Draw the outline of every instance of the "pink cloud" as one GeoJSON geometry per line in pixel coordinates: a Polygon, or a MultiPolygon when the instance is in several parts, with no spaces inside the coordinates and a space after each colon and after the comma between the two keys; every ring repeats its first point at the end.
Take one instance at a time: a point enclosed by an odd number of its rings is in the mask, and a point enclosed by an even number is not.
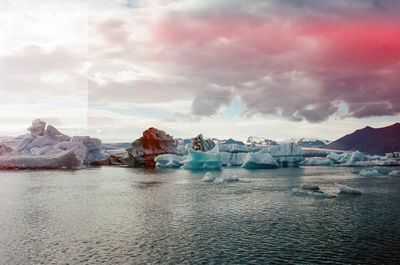
{"type": "MultiPolygon", "coordinates": [[[[144,26],[151,36],[148,42],[140,44],[135,52],[135,43],[118,39],[121,23],[114,27],[100,29],[106,39],[111,39],[123,45],[120,52],[133,60],[140,58],[142,65],[150,66],[167,75],[181,77],[183,81],[165,82],[165,88],[173,87],[174,94],[179,96],[179,90],[185,95],[192,94],[194,99],[192,110],[197,110],[194,114],[213,114],[220,106],[228,104],[235,95],[240,97],[247,113],[251,114],[256,113],[280,115],[291,120],[300,120],[305,119],[311,122],[320,122],[337,113],[339,103],[348,104],[349,115],[360,118],[364,117],[400,114],[400,20],[397,16],[380,14],[330,15],[316,15],[281,13],[270,13],[263,16],[240,16],[229,13],[211,16],[202,14],[179,16],[176,12],[166,13],[158,19],[150,19],[144,26]],[[207,105],[208,98],[200,94],[211,90],[217,90],[218,99],[207,105]],[[198,111],[199,106],[209,106],[206,112],[198,111]]],[[[163,90],[163,80],[156,80],[152,86],[156,98],[157,91],[163,90]]],[[[130,87],[131,91],[141,91],[133,82],[130,87]]]]}

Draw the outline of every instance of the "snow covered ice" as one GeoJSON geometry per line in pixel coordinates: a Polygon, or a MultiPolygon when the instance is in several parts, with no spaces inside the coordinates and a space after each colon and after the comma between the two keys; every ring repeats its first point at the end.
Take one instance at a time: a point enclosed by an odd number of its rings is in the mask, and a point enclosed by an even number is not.
{"type": "Polygon", "coordinates": [[[207,172],[204,176],[203,178],[203,182],[212,182],[216,179],[215,178],[212,174],[211,172],[207,172]]]}
{"type": "Polygon", "coordinates": [[[335,183],[335,184],[339,189],[341,193],[349,194],[353,194],[357,195],[362,193],[358,190],[343,184],[335,183]]]}

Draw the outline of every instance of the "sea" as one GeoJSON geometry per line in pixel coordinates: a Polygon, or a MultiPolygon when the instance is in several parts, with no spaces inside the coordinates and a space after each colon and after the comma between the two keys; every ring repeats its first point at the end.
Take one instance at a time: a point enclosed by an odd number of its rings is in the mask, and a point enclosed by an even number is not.
{"type": "Polygon", "coordinates": [[[43,171],[0,171],[0,264],[400,264],[400,177],[383,176],[375,177],[363,177],[357,174],[362,168],[340,167],[308,167],[250,170],[239,168],[225,168],[221,171],[210,172],[216,177],[215,182],[203,182],[204,171],[192,171],[181,169],[152,169],[117,167],[100,167],[74,171],[65,170],[43,171]],[[296,192],[305,184],[317,184],[325,196],[319,196],[310,192],[296,192]],[[361,195],[341,194],[335,183],[345,184],[361,191],[361,195]],[[240,180],[235,182],[224,182],[224,178],[236,175],[240,180]]]}

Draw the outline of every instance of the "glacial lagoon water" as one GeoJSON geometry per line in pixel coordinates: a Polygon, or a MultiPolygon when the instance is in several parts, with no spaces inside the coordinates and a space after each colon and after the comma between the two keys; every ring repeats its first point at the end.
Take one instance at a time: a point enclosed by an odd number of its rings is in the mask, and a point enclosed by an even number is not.
{"type": "Polygon", "coordinates": [[[247,170],[239,168],[227,168],[220,172],[213,172],[217,178],[213,184],[201,181],[205,172],[169,169],[146,170],[136,168],[103,167],[76,171],[40,171],[0,172],[0,264],[100,264],[232,264],[236,263],[265,264],[355,263],[372,264],[394,264],[400,262],[400,177],[362,177],[354,173],[360,169],[354,168],[322,167],[283,168],[272,170],[247,170]],[[298,188],[307,183],[317,184],[327,194],[338,195],[332,199],[292,193],[292,188],[298,188]],[[339,195],[335,182],[343,183],[360,190],[362,195],[339,195]],[[222,182],[221,177],[236,174],[241,181],[228,183],[222,182]]]}

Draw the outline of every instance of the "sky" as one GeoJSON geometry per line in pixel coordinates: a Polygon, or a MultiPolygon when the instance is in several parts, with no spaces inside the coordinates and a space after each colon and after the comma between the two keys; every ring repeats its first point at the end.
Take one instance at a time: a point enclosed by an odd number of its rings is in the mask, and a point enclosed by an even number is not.
{"type": "Polygon", "coordinates": [[[148,127],[157,127],[176,137],[189,138],[201,133],[208,137],[245,139],[249,136],[259,136],[280,141],[294,138],[309,137],[333,140],[366,126],[381,127],[400,121],[400,2],[396,0],[124,0],[41,0],[0,0],[0,135],[22,135],[33,119],[41,118],[69,135],[90,135],[106,142],[133,141],[148,127]]]}

